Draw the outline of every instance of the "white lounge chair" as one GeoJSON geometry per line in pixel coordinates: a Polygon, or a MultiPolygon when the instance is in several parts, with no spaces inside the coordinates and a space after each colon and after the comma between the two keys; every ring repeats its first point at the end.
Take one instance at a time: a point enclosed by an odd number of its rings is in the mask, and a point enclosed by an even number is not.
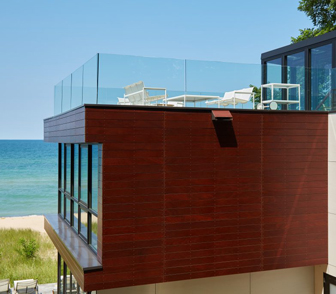
{"type": "Polygon", "coordinates": [[[222,104],[224,106],[233,105],[235,109],[235,106],[239,103],[244,104],[250,101],[251,95],[253,99],[253,108],[254,106],[254,96],[253,87],[249,87],[251,88],[244,88],[240,90],[231,91],[224,94],[223,98],[215,100],[210,101],[206,101],[207,106],[208,105],[213,105],[217,104],[219,108],[222,104]]]}
{"type": "Polygon", "coordinates": [[[8,279],[2,279],[4,280],[0,280],[0,294],[2,294],[9,293],[10,291],[10,280],[8,279]]]}
{"type": "Polygon", "coordinates": [[[117,105],[131,105],[131,104],[128,98],[119,98],[118,96],[117,100],[118,98],[118,102],[117,105]]]}
{"type": "Polygon", "coordinates": [[[124,87],[125,91],[124,98],[129,100],[130,104],[135,105],[143,105],[150,104],[150,102],[157,101],[162,99],[166,99],[167,96],[165,88],[149,87],[145,87],[143,81],[139,81],[139,82],[124,87]],[[152,96],[149,95],[148,90],[159,90],[164,91],[164,95],[160,95],[152,96]]]}
{"type": "Polygon", "coordinates": [[[34,293],[38,294],[38,281],[33,279],[29,279],[27,280],[22,280],[14,281],[14,289],[15,293],[34,293]]]}

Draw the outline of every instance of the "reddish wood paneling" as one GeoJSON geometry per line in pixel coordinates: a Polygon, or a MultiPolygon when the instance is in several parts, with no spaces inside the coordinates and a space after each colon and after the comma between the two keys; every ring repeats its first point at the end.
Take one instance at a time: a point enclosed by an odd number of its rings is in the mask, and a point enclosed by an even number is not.
{"type": "Polygon", "coordinates": [[[168,110],[164,108],[104,108],[86,107],[85,112],[85,142],[103,142],[103,193],[100,219],[103,223],[101,237],[101,259],[104,271],[85,275],[85,291],[144,284],[284,268],[327,263],[327,113],[265,112],[232,111],[233,122],[211,122],[211,110],[168,110]]]}

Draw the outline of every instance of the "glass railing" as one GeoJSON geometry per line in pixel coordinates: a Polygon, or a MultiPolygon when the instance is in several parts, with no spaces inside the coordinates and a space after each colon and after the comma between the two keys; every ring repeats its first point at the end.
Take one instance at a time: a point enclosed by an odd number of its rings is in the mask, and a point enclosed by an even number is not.
{"type": "Polygon", "coordinates": [[[306,69],[301,66],[291,66],[269,65],[264,67],[259,64],[245,64],[222,62],[186,60],[163,58],[158,58],[105,54],[97,54],[91,59],[55,86],[54,93],[54,114],[56,115],[85,104],[142,105],[188,107],[221,107],[228,108],[306,110],[329,110],[333,108],[332,98],[335,79],[334,69],[306,69]],[[281,82],[286,77],[286,83],[281,82]],[[309,92],[306,85],[310,86],[309,92]],[[307,91],[310,96],[306,96],[307,91]],[[309,102],[305,101],[309,98],[309,102]]]}

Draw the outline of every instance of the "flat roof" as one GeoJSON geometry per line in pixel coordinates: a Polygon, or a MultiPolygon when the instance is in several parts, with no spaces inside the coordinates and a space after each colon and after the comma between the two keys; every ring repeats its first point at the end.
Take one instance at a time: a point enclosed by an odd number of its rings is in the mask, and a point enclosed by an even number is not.
{"type": "Polygon", "coordinates": [[[262,60],[272,58],[270,57],[276,56],[293,51],[298,51],[307,47],[314,45],[318,45],[319,43],[323,43],[332,39],[336,38],[336,31],[331,31],[333,32],[326,33],[320,36],[315,37],[292,44],[285,46],[269,51],[265,52],[261,54],[261,58],[262,60]]]}

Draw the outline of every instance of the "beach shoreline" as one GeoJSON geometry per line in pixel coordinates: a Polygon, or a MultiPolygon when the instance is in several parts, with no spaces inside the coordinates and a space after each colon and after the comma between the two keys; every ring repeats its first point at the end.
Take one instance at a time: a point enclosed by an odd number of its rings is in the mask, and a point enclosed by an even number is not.
{"type": "Polygon", "coordinates": [[[44,229],[44,216],[42,215],[30,215],[30,216],[0,217],[0,229],[29,229],[40,232],[41,233],[46,233],[44,229]]]}

